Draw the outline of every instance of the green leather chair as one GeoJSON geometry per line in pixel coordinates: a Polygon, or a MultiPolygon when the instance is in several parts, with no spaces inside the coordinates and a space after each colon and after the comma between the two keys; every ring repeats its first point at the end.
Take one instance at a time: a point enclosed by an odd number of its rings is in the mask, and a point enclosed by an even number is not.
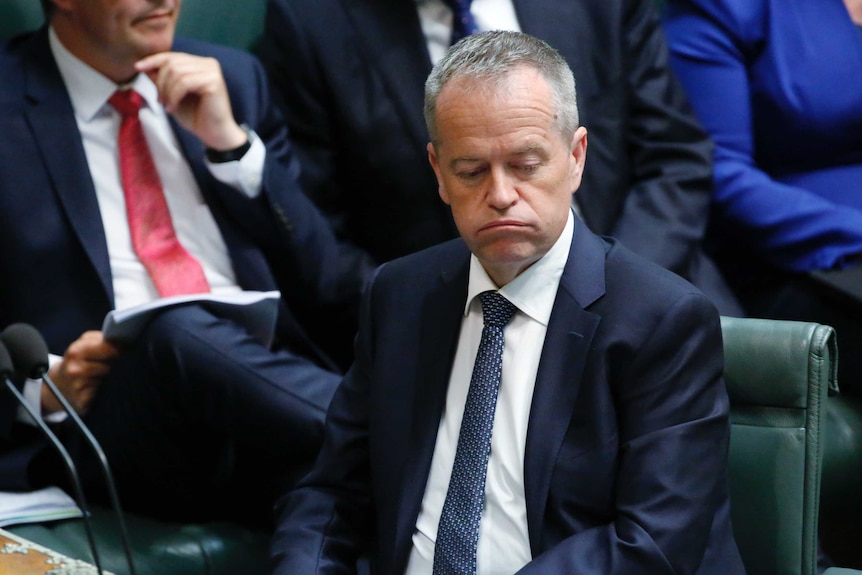
{"type": "MultiPolygon", "coordinates": [[[[752,319],[722,318],[725,354],[725,378],[730,396],[732,429],[729,465],[732,517],[736,538],[749,575],[814,575],[817,571],[817,549],[822,465],[825,441],[828,394],[837,392],[836,377],[837,355],[834,331],[831,327],[810,323],[752,319]]],[[[851,569],[830,568],[827,575],[862,573],[851,569]]]]}
{"type": "MultiPolygon", "coordinates": [[[[242,572],[251,575],[263,574],[269,572],[268,557],[269,535],[226,522],[201,524],[178,524],[162,522],[125,514],[136,575],[235,575],[242,572]]],[[[92,562],[89,545],[81,520],[66,520],[57,522],[13,526],[5,528],[17,535],[73,558],[92,562]]],[[[118,575],[129,575],[115,514],[108,509],[93,508],[92,519],[97,548],[103,569],[118,575]]]]}
{"type": "MultiPolygon", "coordinates": [[[[268,535],[228,523],[196,524],[170,524],[127,515],[128,526],[137,575],[225,575],[239,573],[257,574],[268,572],[268,535]]],[[[178,34],[245,49],[252,48],[262,33],[265,14],[265,0],[184,0],[178,28],[178,34]]],[[[75,558],[90,561],[90,553],[82,523],[74,520],[43,524],[15,526],[7,529],[21,536],[75,558]]],[[[128,573],[114,514],[106,509],[94,509],[93,517],[98,548],[104,568],[118,575],[128,573]]],[[[42,26],[44,18],[39,0],[0,0],[0,42],[16,34],[42,26]]]]}
{"type": "Polygon", "coordinates": [[[266,8],[266,0],[183,0],[177,33],[183,36],[231,46],[251,51],[255,49],[263,32],[266,8]]]}
{"type": "Polygon", "coordinates": [[[828,397],[826,409],[823,473],[820,501],[820,536],[825,552],[837,563],[862,570],[862,488],[859,483],[862,476],[862,400],[843,396],[828,397]]]}

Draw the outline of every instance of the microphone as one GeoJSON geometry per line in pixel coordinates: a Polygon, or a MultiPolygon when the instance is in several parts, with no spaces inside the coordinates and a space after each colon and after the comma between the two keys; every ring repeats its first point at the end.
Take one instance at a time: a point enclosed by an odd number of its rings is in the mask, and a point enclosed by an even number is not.
{"type": "Polygon", "coordinates": [[[75,465],[69,453],[54,433],[39,416],[10,378],[14,373],[13,361],[9,352],[0,338],[0,377],[5,383],[9,390],[30,415],[33,420],[41,430],[43,434],[52,444],[64,462],[77,497],[77,503],[81,509],[84,522],[86,535],[88,540],[93,560],[99,575],[103,575],[103,573],[95,544],[95,540],[91,523],[89,511],[75,465]]]}
{"type": "Polygon", "coordinates": [[[130,575],[135,575],[135,571],[128,534],[113,477],[107,457],[96,438],[48,375],[48,350],[47,345],[40,333],[32,325],[21,323],[9,325],[0,335],[0,342],[5,344],[12,358],[17,373],[32,379],[42,379],[86,440],[97,457],[108,489],[109,497],[119,525],[122,544],[130,575]]]}

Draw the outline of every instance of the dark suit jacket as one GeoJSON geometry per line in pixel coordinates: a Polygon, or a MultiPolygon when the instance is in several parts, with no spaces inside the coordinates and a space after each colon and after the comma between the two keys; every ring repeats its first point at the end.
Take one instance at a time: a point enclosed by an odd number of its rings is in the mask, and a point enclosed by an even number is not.
{"type": "MultiPolygon", "coordinates": [[[[437,183],[424,152],[428,138],[422,113],[424,81],[432,68],[414,0],[270,0],[262,57],[278,92],[283,96],[285,113],[301,158],[303,186],[331,218],[341,236],[382,262],[458,236],[448,208],[437,197],[437,183]]],[[[548,42],[566,58],[575,73],[582,123],[589,129],[589,149],[582,187],[577,195],[585,221],[596,233],[615,236],[634,251],[696,283],[727,315],[741,312],[715,268],[701,251],[712,187],[711,144],[691,113],[683,92],[667,65],[667,49],[653,0],[513,0],[521,29],[548,42]]]]}
{"type": "MultiPolygon", "coordinates": [[[[92,180],[70,101],[49,48],[46,29],[15,39],[0,49],[0,276],[0,328],[17,321],[33,324],[45,337],[53,353],[62,354],[68,345],[86,330],[99,329],[105,314],[115,306],[106,240],[92,180]]],[[[359,292],[370,267],[357,260],[342,258],[327,222],[300,190],[296,180],[298,166],[279,113],[270,100],[263,68],[253,57],[235,50],[196,42],[177,40],[175,50],[216,57],[221,63],[237,121],[247,123],[267,145],[262,195],[252,200],[214,179],[204,164],[204,146],[195,136],[174,124],[175,133],[225,240],[239,284],[249,290],[281,289],[285,305],[281,307],[277,335],[281,344],[325,365],[333,364],[312,340],[315,320],[331,328],[333,337],[342,326],[345,341],[352,342],[355,321],[332,325],[334,318],[348,318],[352,307],[358,308],[359,292]]],[[[0,443],[11,431],[11,421],[5,415],[0,422],[0,443]]],[[[6,393],[1,393],[4,413],[11,413],[6,393]]]]}
{"type": "MultiPolygon", "coordinates": [[[[525,453],[525,496],[532,560],[520,573],[597,575],[744,574],[731,530],[726,474],[730,407],[722,379],[722,342],[718,315],[707,299],[687,282],[633,255],[618,243],[603,241],[578,220],[568,262],[562,277],[547,330],[532,403],[525,453]]],[[[330,405],[324,448],[313,471],[287,499],[274,545],[278,574],[347,573],[359,553],[368,553],[379,575],[403,574],[427,479],[466,298],[470,255],[461,240],[457,240],[384,265],[365,298],[357,343],[357,359],[330,405]]]]}

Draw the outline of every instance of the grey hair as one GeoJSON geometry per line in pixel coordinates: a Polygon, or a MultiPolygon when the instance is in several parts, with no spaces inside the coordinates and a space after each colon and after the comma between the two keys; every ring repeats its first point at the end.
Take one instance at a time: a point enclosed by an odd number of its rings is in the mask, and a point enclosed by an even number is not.
{"type": "Polygon", "coordinates": [[[438,134],[436,121],[437,101],[441,92],[451,80],[461,77],[492,81],[497,85],[501,85],[511,71],[523,65],[537,70],[548,83],[551,89],[556,121],[560,133],[568,140],[573,136],[579,124],[574,76],[565,59],[553,48],[545,42],[527,34],[511,31],[491,31],[469,35],[451,47],[445,56],[434,67],[425,83],[424,116],[431,141],[436,144],[438,140],[438,134]]]}

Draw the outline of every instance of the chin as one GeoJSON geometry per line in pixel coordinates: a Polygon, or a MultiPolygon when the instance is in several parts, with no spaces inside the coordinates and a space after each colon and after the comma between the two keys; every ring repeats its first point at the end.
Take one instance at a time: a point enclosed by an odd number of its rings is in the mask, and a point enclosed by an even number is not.
{"type": "Polygon", "coordinates": [[[489,265],[499,267],[525,268],[541,258],[541,254],[536,253],[536,248],[516,245],[514,246],[497,246],[481,248],[475,252],[480,261],[489,265]]]}

